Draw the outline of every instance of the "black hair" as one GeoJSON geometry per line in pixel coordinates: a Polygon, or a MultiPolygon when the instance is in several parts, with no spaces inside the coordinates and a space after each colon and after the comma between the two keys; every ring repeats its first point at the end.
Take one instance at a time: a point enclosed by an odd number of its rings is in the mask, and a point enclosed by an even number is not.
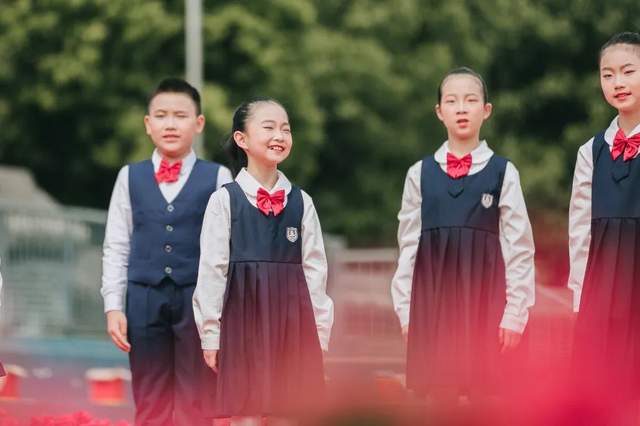
{"type": "Polygon", "coordinates": [[[170,77],[162,80],[151,94],[148,99],[147,105],[150,105],[152,100],[158,95],[162,93],[177,93],[184,94],[191,98],[195,105],[197,115],[201,115],[201,99],[198,90],[183,79],[174,77],[170,77]]]}
{"type": "Polygon", "coordinates": [[[628,32],[621,32],[614,35],[606,42],[603,45],[600,50],[598,60],[601,60],[605,50],[610,47],[615,45],[624,44],[629,45],[635,48],[640,50],[640,33],[626,31],[628,32]]]}
{"type": "Polygon", "coordinates": [[[236,144],[233,134],[237,131],[246,132],[246,123],[251,116],[256,105],[260,103],[274,103],[284,108],[281,103],[274,99],[269,97],[255,97],[244,102],[237,107],[233,115],[231,132],[224,142],[223,147],[225,152],[229,158],[231,171],[235,177],[242,168],[247,166],[248,161],[245,151],[236,144]]]}
{"type": "Polygon", "coordinates": [[[438,87],[438,104],[440,104],[442,96],[442,87],[447,78],[453,75],[470,75],[478,79],[481,83],[482,88],[483,92],[483,99],[485,104],[489,102],[488,91],[487,86],[484,80],[480,74],[468,67],[463,66],[453,69],[446,73],[438,87]]]}

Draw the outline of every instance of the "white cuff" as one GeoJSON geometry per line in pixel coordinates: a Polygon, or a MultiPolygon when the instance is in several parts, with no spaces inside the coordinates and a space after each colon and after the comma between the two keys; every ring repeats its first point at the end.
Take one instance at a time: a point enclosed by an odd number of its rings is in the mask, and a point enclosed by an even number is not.
{"type": "Polygon", "coordinates": [[[522,334],[527,324],[528,318],[528,311],[525,311],[525,316],[521,317],[506,313],[504,313],[503,317],[500,324],[500,328],[507,329],[522,334]]]}

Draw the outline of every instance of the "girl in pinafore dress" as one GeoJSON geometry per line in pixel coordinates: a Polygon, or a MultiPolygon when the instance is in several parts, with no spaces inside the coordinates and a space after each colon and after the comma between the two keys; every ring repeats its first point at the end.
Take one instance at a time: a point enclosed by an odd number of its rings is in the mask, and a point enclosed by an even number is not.
{"type": "Polygon", "coordinates": [[[575,169],[569,219],[570,273],[568,286],[574,291],[574,311],[578,313],[575,328],[573,366],[580,390],[598,393],[598,399],[607,398],[620,401],[640,398],[640,165],[638,154],[640,143],[640,34],[627,32],[615,35],[601,48],[599,62],[601,87],[606,101],[619,112],[608,127],[579,148],[575,169]]]}
{"type": "Polygon", "coordinates": [[[454,402],[450,399],[465,392],[495,392],[499,383],[501,353],[517,347],[528,320],[528,308],[534,303],[534,247],[531,229],[517,171],[511,162],[494,154],[485,141],[479,139],[481,124],[489,117],[492,107],[488,101],[485,83],[478,74],[466,67],[448,72],[440,85],[436,113],[447,129],[448,139],[436,152],[413,165],[408,171],[399,216],[398,236],[400,252],[397,269],[392,282],[393,301],[407,344],[407,387],[420,394],[454,402]]]}
{"type": "Polygon", "coordinates": [[[233,182],[213,194],[206,209],[201,238],[201,258],[197,285],[194,296],[194,310],[206,362],[217,374],[216,396],[214,406],[205,407],[212,417],[219,418],[266,417],[286,417],[291,411],[314,404],[322,398],[324,383],[322,350],[327,351],[333,316],[333,303],[326,293],[327,264],[319,220],[311,198],[297,186],[293,185],[276,167],[289,156],[292,145],[291,131],[286,111],[276,100],[258,99],[243,104],[235,111],[229,148],[242,166],[233,182]]]}

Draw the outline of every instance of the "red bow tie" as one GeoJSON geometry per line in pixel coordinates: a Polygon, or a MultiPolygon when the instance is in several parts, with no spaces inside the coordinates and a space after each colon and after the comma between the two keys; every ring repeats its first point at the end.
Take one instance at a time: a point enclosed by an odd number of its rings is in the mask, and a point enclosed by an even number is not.
{"type": "Polygon", "coordinates": [[[450,153],[447,153],[447,174],[451,177],[455,179],[468,175],[472,162],[472,157],[470,153],[461,158],[458,158],[454,155],[450,153]]]}
{"type": "Polygon", "coordinates": [[[624,153],[623,160],[626,161],[635,157],[640,147],[640,133],[637,134],[628,138],[624,134],[623,129],[619,129],[614,138],[613,147],[611,154],[613,159],[616,160],[620,155],[624,153]]]}
{"type": "Polygon", "coordinates": [[[268,216],[272,210],[275,216],[279,215],[284,209],[285,191],[283,190],[279,190],[270,195],[264,188],[260,188],[257,193],[257,205],[258,209],[268,216]]]}
{"type": "Polygon", "coordinates": [[[171,165],[167,161],[163,159],[158,170],[155,174],[156,181],[159,183],[164,182],[177,182],[181,169],[182,165],[182,160],[178,161],[171,165]]]}

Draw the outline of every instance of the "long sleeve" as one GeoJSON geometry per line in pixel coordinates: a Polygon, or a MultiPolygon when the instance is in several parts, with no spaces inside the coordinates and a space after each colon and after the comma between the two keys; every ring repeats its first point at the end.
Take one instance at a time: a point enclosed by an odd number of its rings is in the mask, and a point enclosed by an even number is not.
{"type": "Polygon", "coordinates": [[[217,179],[217,188],[215,189],[219,189],[224,185],[233,181],[233,177],[231,172],[227,167],[220,165],[218,172],[217,179]]]}
{"type": "Polygon", "coordinates": [[[534,257],[535,249],[532,231],[522,191],[518,172],[512,163],[508,163],[505,172],[499,205],[500,211],[500,219],[499,223],[501,247],[505,264],[506,278],[506,304],[500,327],[522,333],[526,326],[528,319],[528,310],[535,302],[535,278],[534,257]]]}
{"type": "Polygon", "coordinates": [[[211,350],[219,350],[220,330],[220,323],[227,280],[228,268],[230,256],[230,198],[227,190],[221,189],[212,194],[205,211],[200,241],[201,251],[197,284],[193,295],[193,305],[195,322],[200,336],[202,349],[211,350]]]}
{"type": "Polygon", "coordinates": [[[409,325],[409,317],[412,283],[416,255],[419,243],[422,223],[421,216],[421,205],[422,199],[420,181],[422,162],[420,161],[412,166],[408,171],[405,181],[400,212],[398,213],[399,226],[397,235],[399,248],[398,266],[391,283],[391,293],[395,310],[402,327],[409,325]]]}
{"type": "Polygon", "coordinates": [[[302,264],[305,277],[311,298],[320,344],[323,350],[327,351],[334,317],[334,311],[333,302],[327,294],[326,290],[327,274],[327,262],[320,223],[313,200],[303,191],[304,213],[302,221],[302,264]]]}
{"type": "Polygon", "coordinates": [[[569,246],[570,272],[567,286],[573,291],[573,312],[578,312],[589,251],[591,236],[591,203],[592,191],[593,157],[592,150],[593,138],[579,149],[575,168],[569,212],[569,246]]]}
{"type": "Polygon", "coordinates": [[[128,183],[128,166],[124,166],[120,171],[116,180],[109,207],[103,247],[103,257],[102,262],[103,268],[101,293],[104,300],[104,311],[124,310],[124,298],[126,293],[128,261],[130,250],[130,240],[133,226],[128,183]]]}
{"type": "Polygon", "coordinates": [[[2,294],[2,290],[3,282],[2,275],[0,273],[0,307],[1,305],[2,294]]]}

